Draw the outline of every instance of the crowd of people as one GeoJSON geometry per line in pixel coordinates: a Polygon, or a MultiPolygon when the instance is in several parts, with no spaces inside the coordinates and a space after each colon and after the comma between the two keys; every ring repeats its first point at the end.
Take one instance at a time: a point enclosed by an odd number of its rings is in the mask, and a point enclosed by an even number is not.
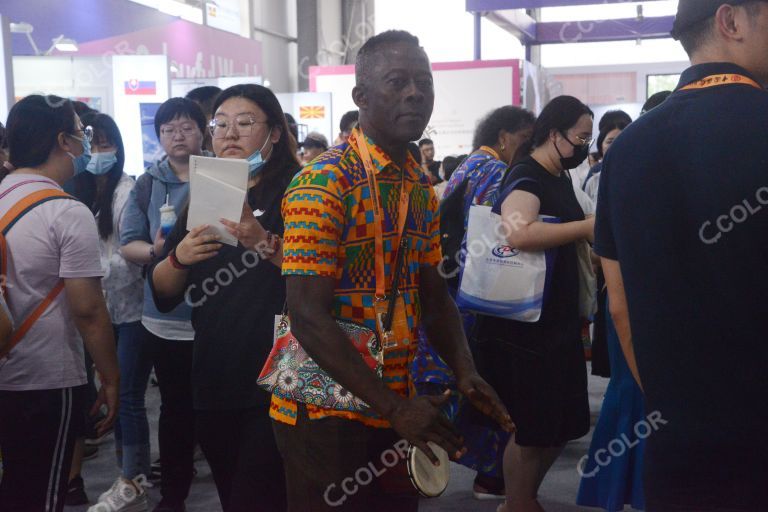
{"type": "Polygon", "coordinates": [[[364,484],[357,474],[405,440],[437,465],[440,450],[477,472],[473,490],[477,499],[499,499],[498,512],[541,512],[540,486],[567,444],[591,431],[583,332],[585,322],[593,322],[592,372],[610,379],[589,450],[580,461],[577,504],[617,512],[626,506],[653,511],[757,511],[768,504],[765,401],[768,397],[765,301],[758,296],[768,275],[761,237],[768,223],[764,151],[768,114],[768,3],[760,1],[680,1],[673,34],[692,58],[676,90],[651,96],[638,119],[614,110],[601,118],[594,142],[594,112],[575,96],[556,96],[537,115],[520,107],[500,106],[480,119],[468,154],[436,158],[435,142],[423,136],[436,101],[429,58],[415,36],[398,30],[369,38],[356,57],[353,99],[359,110],[345,114],[333,145],[319,132],[298,139],[297,125],[268,88],[251,84],[199,89],[161,104],[153,124],[165,155],[135,179],[129,175],[121,133],[113,118],[54,95],[29,95],[14,104],[0,137],[0,298],[0,511],[18,512],[61,511],[65,504],[86,504],[82,467],[89,448],[85,441],[115,430],[115,482],[94,501],[88,512],[147,512],[150,479],[161,486],[156,512],[184,512],[193,480],[196,446],[208,460],[223,511],[418,510],[419,492],[406,470],[385,472],[364,484]],[[457,306],[471,209],[493,207],[511,253],[552,253],[539,320],[531,323],[457,306]],[[188,227],[191,156],[246,160],[249,185],[240,217],[219,221],[238,245],[225,245],[210,225],[188,227]],[[298,341],[279,363],[289,367],[301,351],[322,387],[283,372],[272,388],[262,379],[286,331],[298,341]],[[152,462],[145,396],[154,369],[161,400],[158,434],[159,460],[152,462]],[[372,333],[375,343],[360,345],[349,332],[372,333]],[[597,296],[596,312],[583,309],[584,296],[597,296]],[[591,166],[582,182],[570,171],[591,166]],[[597,278],[586,295],[584,272],[597,278]]]}

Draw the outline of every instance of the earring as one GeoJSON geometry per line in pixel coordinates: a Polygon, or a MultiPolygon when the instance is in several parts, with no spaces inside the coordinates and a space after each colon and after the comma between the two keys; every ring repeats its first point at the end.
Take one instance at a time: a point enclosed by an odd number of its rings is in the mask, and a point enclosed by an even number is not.
{"type": "Polygon", "coordinates": [[[500,148],[501,151],[504,151],[505,150],[505,146],[502,144],[500,148]]]}

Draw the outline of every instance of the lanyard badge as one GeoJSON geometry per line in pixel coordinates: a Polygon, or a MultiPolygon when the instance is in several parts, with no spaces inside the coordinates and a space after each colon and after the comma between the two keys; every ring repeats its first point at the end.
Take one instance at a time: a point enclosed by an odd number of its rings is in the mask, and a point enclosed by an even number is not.
{"type": "Polygon", "coordinates": [[[383,223],[380,194],[371,157],[363,134],[359,129],[351,140],[365,168],[374,207],[375,257],[375,274],[376,290],[374,304],[377,327],[384,351],[406,346],[410,345],[411,331],[408,325],[404,297],[399,291],[399,287],[406,256],[410,247],[405,227],[409,211],[412,184],[405,179],[405,173],[403,169],[398,215],[398,235],[397,252],[394,260],[391,286],[389,295],[386,294],[386,282],[384,258],[383,223]]]}

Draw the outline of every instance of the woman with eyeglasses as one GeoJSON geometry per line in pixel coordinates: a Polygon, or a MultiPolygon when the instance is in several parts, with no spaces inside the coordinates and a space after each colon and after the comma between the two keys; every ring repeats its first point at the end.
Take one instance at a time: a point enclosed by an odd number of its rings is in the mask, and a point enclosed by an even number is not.
{"type": "Polygon", "coordinates": [[[186,231],[186,212],[181,216],[167,242],[168,256],[149,272],[156,303],[161,310],[168,310],[183,302],[193,306],[192,322],[195,328],[195,347],[192,377],[198,439],[211,468],[224,512],[285,511],[285,484],[281,458],[275,443],[269,416],[270,395],[258,387],[257,378],[272,347],[275,315],[281,314],[285,301],[285,284],[281,272],[282,251],[279,238],[283,232],[281,204],[285,190],[300,167],[296,157],[296,142],[290,132],[278,100],[270,90],[258,85],[237,85],[223,91],[215,103],[211,129],[213,148],[218,158],[247,159],[250,171],[248,195],[240,219],[222,219],[229,232],[238,238],[238,247],[220,244],[202,225],[186,231]]]}
{"type": "MultiPolygon", "coordinates": [[[[191,376],[194,330],[191,321],[192,308],[183,302],[175,308],[161,312],[155,307],[148,284],[145,284],[142,325],[149,333],[149,348],[136,356],[142,362],[136,363],[145,368],[148,360],[153,363],[159,386],[162,403],[159,424],[159,437],[162,500],[155,512],[183,512],[193,476],[193,457],[195,441],[191,383],[191,376]]],[[[205,116],[199,106],[191,100],[182,98],[171,98],[159,107],[154,120],[155,130],[166,155],[139,177],[126,206],[121,233],[122,254],[127,260],[140,265],[151,265],[162,252],[167,234],[161,230],[161,210],[167,203],[179,213],[187,204],[189,192],[189,163],[191,155],[201,155],[206,125],[205,116]]]]}
{"type": "Polygon", "coordinates": [[[540,320],[532,324],[488,316],[478,316],[476,335],[482,374],[492,384],[507,407],[517,430],[508,443],[504,455],[504,473],[507,502],[499,508],[500,512],[543,511],[537,500],[538,490],[546,474],[567,443],[586,434],[590,427],[586,366],[580,334],[579,297],[579,277],[576,242],[593,239],[594,218],[586,218],[576,197],[568,170],[576,168],[587,158],[591,141],[593,115],[590,109],[577,99],[569,96],[560,96],[551,101],[543,110],[534,125],[532,153],[510,172],[501,188],[503,200],[501,214],[509,245],[525,252],[557,249],[549,287],[546,292],[540,320]],[[555,224],[539,221],[539,215],[556,217],[559,222],[555,224]]]}
{"type": "MultiPolygon", "coordinates": [[[[145,404],[145,394],[152,363],[149,357],[148,333],[141,323],[144,285],[141,266],[128,261],[121,255],[120,246],[121,224],[125,214],[127,201],[136,182],[124,172],[125,154],[122,136],[116,123],[110,116],[100,113],[85,113],[82,120],[93,127],[92,156],[85,172],[73,177],[70,183],[73,194],[91,209],[98,225],[102,264],[105,271],[102,286],[117,340],[118,359],[121,375],[121,406],[115,427],[115,450],[122,473],[109,490],[100,497],[97,511],[118,512],[124,510],[146,510],[147,496],[141,484],[150,470],[150,436],[145,404]]],[[[79,489],[81,500],[87,503],[79,468],[72,469],[69,498],[79,489]]]]}
{"type": "Polygon", "coordinates": [[[4,473],[0,486],[0,510],[18,512],[63,511],[75,440],[85,435],[85,419],[82,414],[87,405],[92,405],[94,414],[102,404],[108,405],[108,415],[96,426],[99,436],[109,429],[115,418],[118,406],[119,373],[111,321],[101,289],[102,267],[99,252],[99,236],[93,215],[85,205],[63,192],[62,185],[74,175],[85,171],[90,159],[92,130],[83,126],[70,101],[54,96],[30,95],[15,104],[8,117],[9,160],[14,170],[0,169],[0,218],[11,222],[5,236],[2,284],[15,325],[14,338],[0,342],[0,446],[3,456],[4,473]],[[101,388],[95,404],[86,404],[86,376],[83,345],[89,352],[100,376],[101,388]]]}

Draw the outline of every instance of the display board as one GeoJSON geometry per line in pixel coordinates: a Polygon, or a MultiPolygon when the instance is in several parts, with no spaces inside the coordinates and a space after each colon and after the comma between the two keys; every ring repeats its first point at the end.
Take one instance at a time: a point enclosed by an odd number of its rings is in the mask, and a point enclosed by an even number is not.
{"type": "Polygon", "coordinates": [[[284,111],[291,114],[299,125],[306,126],[305,130],[300,130],[299,138],[303,140],[306,133],[315,131],[324,135],[332,146],[338,130],[334,131],[333,118],[332,94],[328,92],[316,93],[309,92],[307,93],[280,93],[276,95],[284,111]]]}
{"type": "Polygon", "coordinates": [[[162,55],[144,56],[112,56],[112,75],[114,106],[114,117],[122,134],[126,155],[125,170],[128,174],[135,175],[141,174],[144,169],[144,137],[142,127],[142,104],[164,102],[169,98],[170,88],[167,56],[162,55]]]}
{"type": "Polygon", "coordinates": [[[0,121],[4,124],[14,99],[14,85],[12,61],[12,56],[9,20],[7,17],[0,15],[0,121]]]}

